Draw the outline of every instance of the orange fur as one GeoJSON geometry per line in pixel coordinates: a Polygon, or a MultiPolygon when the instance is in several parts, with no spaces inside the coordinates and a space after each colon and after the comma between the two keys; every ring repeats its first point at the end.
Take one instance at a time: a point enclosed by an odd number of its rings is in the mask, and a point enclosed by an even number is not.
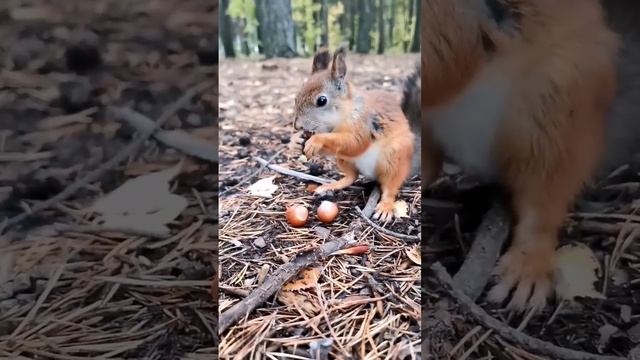
{"type": "Polygon", "coordinates": [[[423,168],[437,168],[437,155],[441,150],[430,132],[437,120],[432,119],[433,112],[449,105],[491,65],[514,84],[505,96],[507,100],[490,151],[496,171],[496,177],[513,195],[513,208],[517,221],[512,245],[495,270],[501,279],[488,296],[495,301],[504,301],[515,286],[509,307],[520,310],[526,307],[542,307],[553,288],[554,256],[558,233],[571,203],[595,171],[602,154],[605,115],[613,99],[615,88],[615,59],[618,43],[617,38],[606,26],[599,3],[595,0],[497,0],[513,18],[510,25],[496,24],[482,9],[458,8],[462,1],[434,0],[428,2],[422,15],[427,25],[423,31],[423,86],[426,86],[424,108],[427,142],[430,147],[423,146],[423,168]]]}
{"type": "Polygon", "coordinates": [[[320,50],[314,59],[313,73],[296,98],[296,105],[294,127],[315,129],[319,127],[324,128],[324,124],[317,124],[323,116],[340,118],[336,123],[313,135],[307,140],[303,150],[308,158],[320,154],[335,156],[338,168],[344,173],[344,177],[336,182],[320,186],[316,189],[316,193],[342,189],[351,185],[356,179],[359,172],[357,163],[369,151],[380,150],[371,157],[375,163],[372,176],[381,184],[382,195],[373,217],[386,221],[392,218],[395,199],[402,185],[410,173],[413,150],[413,138],[409,124],[400,107],[400,100],[397,95],[383,91],[359,91],[347,80],[340,84],[345,87],[344,94],[339,94],[334,88],[340,79],[341,65],[346,72],[346,65],[340,51],[335,54],[331,69],[327,63],[326,50],[320,50]],[[325,93],[330,94],[329,113],[317,116],[311,120],[308,113],[315,110],[317,97],[325,93]]]}

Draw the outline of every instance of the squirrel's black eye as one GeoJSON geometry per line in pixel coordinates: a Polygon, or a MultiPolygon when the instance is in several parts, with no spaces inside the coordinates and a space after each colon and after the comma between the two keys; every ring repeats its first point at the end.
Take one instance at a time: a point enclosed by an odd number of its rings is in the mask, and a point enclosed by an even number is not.
{"type": "Polygon", "coordinates": [[[319,107],[322,107],[326,105],[328,100],[327,101],[327,97],[323,95],[324,96],[319,96],[316,101],[316,105],[319,107]]]}

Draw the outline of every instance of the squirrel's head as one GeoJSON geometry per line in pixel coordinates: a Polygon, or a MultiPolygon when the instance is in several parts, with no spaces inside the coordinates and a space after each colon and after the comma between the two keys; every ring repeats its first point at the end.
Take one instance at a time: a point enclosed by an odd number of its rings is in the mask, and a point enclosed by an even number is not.
{"type": "Polygon", "coordinates": [[[347,73],[346,58],[346,48],[340,47],[332,56],[326,48],[322,48],[314,55],[311,75],[308,80],[302,87],[295,98],[294,121],[294,128],[298,130],[302,129],[306,131],[320,133],[333,131],[341,121],[341,110],[344,103],[350,99],[350,86],[346,78],[347,73]]]}

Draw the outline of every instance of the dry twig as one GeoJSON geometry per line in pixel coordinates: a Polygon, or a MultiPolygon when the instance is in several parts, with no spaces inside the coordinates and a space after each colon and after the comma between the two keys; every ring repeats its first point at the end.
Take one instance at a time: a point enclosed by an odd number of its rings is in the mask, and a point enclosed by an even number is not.
{"type": "MultiPolygon", "coordinates": [[[[218,163],[218,149],[216,145],[192,136],[185,132],[180,130],[165,130],[153,132],[153,137],[167,146],[175,148],[186,154],[197,157],[201,159],[215,163],[218,163]]],[[[110,107],[109,110],[120,118],[124,120],[130,125],[135,128],[141,133],[145,133],[151,131],[156,128],[156,123],[144,115],[128,108],[114,107],[110,107]]]]}
{"type": "Polygon", "coordinates": [[[511,221],[509,212],[499,203],[495,203],[491,209],[485,215],[482,222],[477,231],[471,248],[468,253],[463,264],[453,279],[455,286],[466,295],[474,300],[481,294],[491,275],[491,270],[495,264],[498,258],[503,245],[509,234],[511,221]]]}
{"type": "Polygon", "coordinates": [[[322,184],[330,183],[332,181],[330,180],[303,173],[293,170],[282,167],[274,164],[270,164],[268,161],[258,157],[254,157],[254,161],[255,160],[264,166],[272,170],[282,174],[298,178],[304,180],[311,181],[322,184]]]}

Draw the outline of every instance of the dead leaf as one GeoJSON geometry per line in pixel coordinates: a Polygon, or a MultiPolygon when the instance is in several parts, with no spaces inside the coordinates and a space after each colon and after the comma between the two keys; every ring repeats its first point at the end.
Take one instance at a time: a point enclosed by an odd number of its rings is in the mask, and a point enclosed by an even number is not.
{"type": "Polygon", "coordinates": [[[269,177],[258,181],[252,185],[247,189],[251,195],[268,198],[271,198],[274,192],[278,189],[277,185],[273,184],[273,181],[276,177],[276,175],[269,177]]]}
{"type": "Polygon", "coordinates": [[[283,286],[282,289],[284,291],[296,291],[315,287],[319,279],[320,275],[320,270],[317,268],[308,268],[300,272],[297,277],[283,286]]]}
{"type": "Polygon", "coordinates": [[[585,297],[601,299],[605,297],[594,289],[594,284],[598,279],[598,275],[600,272],[600,265],[595,256],[589,247],[583,244],[568,245],[558,249],[556,256],[556,271],[557,277],[556,288],[556,292],[561,299],[569,300],[573,300],[577,297],[585,297]]]}
{"type": "Polygon", "coordinates": [[[636,324],[630,328],[626,331],[629,338],[629,339],[635,343],[639,343],[640,341],[640,323],[636,324]]]}
{"type": "Polygon", "coordinates": [[[168,234],[169,230],[165,225],[173,220],[187,207],[188,203],[184,197],[169,193],[169,181],[181,172],[182,161],[173,167],[162,171],[141,176],[127,181],[123,185],[96,202],[90,209],[103,215],[103,225],[111,227],[123,227],[158,233],[168,234]]]}
{"type": "Polygon", "coordinates": [[[421,265],[421,250],[419,246],[414,246],[409,249],[406,250],[406,253],[409,258],[410,259],[417,265],[421,265]]]}
{"type": "Polygon", "coordinates": [[[408,216],[408,206],[406,202],[402,200],[401,200],[394,202],[394,213],[395,217],[400,218],[407,218],[408,216]]]}
{"type": "Polygon", "coordinates": [[[607,346],[609,342],[611,337],[615,335],[620,333],[620,330],[616,327],[607,323],[599,328],[600,338],[598,342],[598,347],[601,352],[606,346],[607,346]]]}
{"type": "Polygon", "coordinates": [[[311,301],[312,297],[308,294],[291,291],[280,291],[278,294],[278,301],[285,305],[299,309],[310,315],[316,314],[320,311],[320,307],[316,304],[311,301]]]}

